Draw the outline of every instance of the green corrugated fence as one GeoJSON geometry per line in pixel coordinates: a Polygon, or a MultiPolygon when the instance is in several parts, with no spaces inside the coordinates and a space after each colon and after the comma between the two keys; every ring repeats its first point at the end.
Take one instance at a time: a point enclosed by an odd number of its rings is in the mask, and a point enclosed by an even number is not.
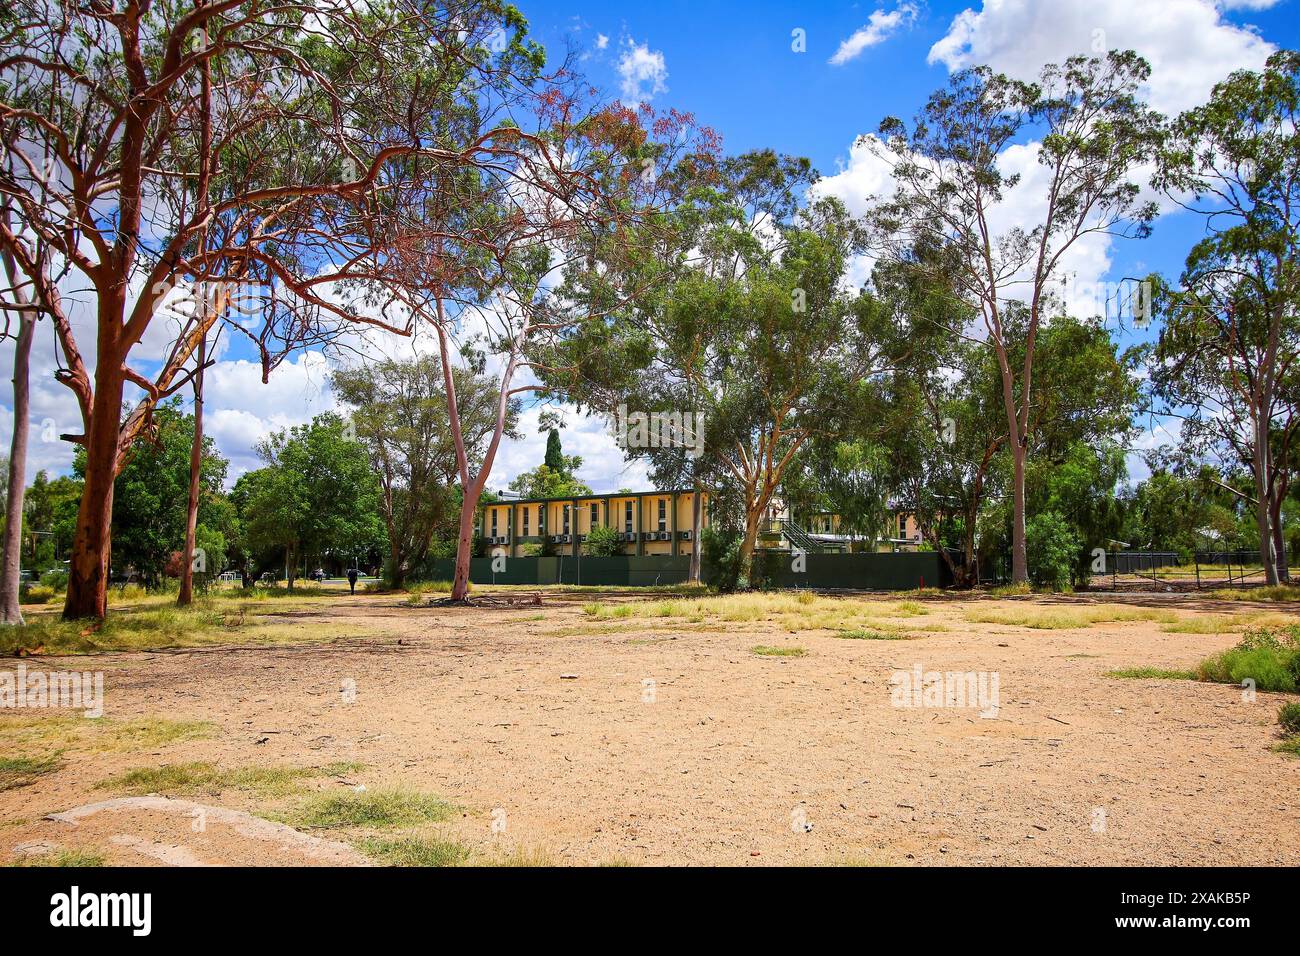
{"type": "MultiPolygon", "coordinates": [[[[770,585],[779,588],[886,590],[908,590],[920,587],[945,587],[952,583],[945,564],[938,552],[805,554],[797,571],[794,557],[784,552],[761,552],[764,576],[770,585]]],[[[566,555],[549,557],[477,558],[471,560],[470,576],[472,583],[533,585],[576,584],[595,586],[654,586],[686,583],[689,571],[690,556],[655,555],[603,557],[566,555]]],[[[450,580],[455,566],[451,560],[434,561],[431,571],[437,579],[450,580]]],[[[705,581],[712,579],[711,569],[706,565],[704,572],[705,581]]]]}

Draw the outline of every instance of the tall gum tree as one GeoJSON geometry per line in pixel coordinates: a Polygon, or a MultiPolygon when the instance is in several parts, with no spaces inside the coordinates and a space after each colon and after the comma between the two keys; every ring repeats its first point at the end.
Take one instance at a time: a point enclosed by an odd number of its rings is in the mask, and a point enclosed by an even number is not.
{"type": "Polygon", "coordinates": [[[1280,51],[1272,55],[1261,72],[1239,71],[1215,87],[1208,103],[1178,116],[1162,154],[1156,182],[1184,206],[1204,216],[1207,235],[1189,251],[1178,291],[1162,287],[1156,301],[1164,322],[1153,358],[1153,386],[1170,413],[1184,417],[1185,439],[1203,448],[1216,446],[1230,463],[1248,469],[1254,484],[1253,503],[1267,583],[1290,579],[1280,512],[1290,490],[1296,430],[1300,423],[1300,308],[1300,160],[1296,129],[1300,114],[1300,52],[1280,51]]]}
{"type": "Polygon", "coordinates": [[[70,562],[65,618],[105,616],[114,478],[157,403],[189,383],[197,345],[219,321],[260,356],[264,377],[287,351],[325,342],[355,322],[408,335],[411,319],[384,289],[394,251],[438,232],[419,212],[454,170],[470,176],[537,155],[538,132],[522,133],[509,114],[517,103],[548,96],[540,49],[526,40],[526,23],[512,6],[493,0],[272,3],[267,0],[167,0],[149,3],[75,4],[61,0],[14,0],[0,16],[4,39],[0,62],[0,190],[12,200],[13,222],[0,224],[0,243],[56,333],[61,364],[57,377],[77,398],[83,428],[63,435],[86,449],[85,485],[70,562]],[[180,289],[189,286],[215,297],[209,308],[189,310],[161,361],[141,364],[139,344],[180,289]],[[66,289],[89,289],[95,341],[79,342],[66,289]],[[210,76],[210,112],[204,109],[203,75],[210,76]],[[243,301],[232,321],[233,293],[243,301]]]}
{"type": "Polygon", "coordinates": [[[427,222],[450,224],[424,241],[408,244],[396,260],[394,274],[410,314],[432,327],[437,339],[462,494],[451,602],[467,600],[474,531],[479,504],[516,401],[546,393],[536,356],[574,327],[603,322],[645,287],[612,283],[609,302],[577,301],[556,288],[563,274],[598,248],[625,256],[635,225],[654,218],[674,177],[661,175],[686,156],[707,160],[716,150],[716,137],[687,114],[595,104],[591,89],[572,82],[535,101],[531,115],[521,107],[514,114],[522,144],[516,157],[474,177],[446,177],[438,197],[421,211],[427,222]],[[476,461],[465,434],[453,371],[459,365],[490,373],[496,380],[495,420],[476,461]],[[469,238],[452,247],[445,236],[459,233],[469,238]]]}
{"type": "Polygon", "coordinates": [[[963,334],[987,343],[997,357],[1012,466],[1012,581],[1028,582],[1025,524],[1025,478],[1035,391],[1036,338],[1049,313],[1051,290],[1062,283],[1065,256],[1086,236],[1147,236],[1157,207],[1141,197],[1136,175],[1141,166],[1154,160],[1161,136],[1160,120],[1137,97],[1150,72],[1148,64],[1129,50],[1095,58],[1076,57],[1044,68],[1037,83],[1025,83],[980,67],[953,74],[948,87],[933,94],[909,130],[900,119],[887,118],[869,144],[890,164],[897,192],[872,211],[881,257],[904,261],[918,244],[944,250],[945,271],[955,280],[958,293],[977,309],[981,320],[963,334]],[[1036,136],[1035,220],[1005,226],[1000,215],[1009,193],[1021,185],[1021,177],[1003,167],[1006,150],[1036,136]],[[1012,360],[1005,315],[1011,303],[1022,303],[1027,311],[1023,358],[1015,364],[1012,360]]]}
{"type": "Polygon", "coordinates": [[[704,415],[703,458],[691,461],[681,448],[627,450],[651,458],[658,476],[686,475],[695,481],[727,486],[726,500],[736,502],[740,575],[746,580],[765,517],[780,495],[782,481],[799,452],[817,436],[832,432],[847,398],[889,367],[894,328],[872,298],[845,289],[848,262],[861,246],[861,232],[837,200],[825,197],[804,203],[801,196],[817,178],[807,160],[760,151],[724,160],[713,175],[697,176],[683,202],[665,214],[660,233],[640,247],[640,259],[584,271],[579,283],[583,296],[604,297],[600,281],[624,266],[647,278],[649,293],[630,303],[612,322],[579,327],[559,344],[548,364],[550,384],[567,397],[612,417],[620,404],[634,410],[704,415]]]}

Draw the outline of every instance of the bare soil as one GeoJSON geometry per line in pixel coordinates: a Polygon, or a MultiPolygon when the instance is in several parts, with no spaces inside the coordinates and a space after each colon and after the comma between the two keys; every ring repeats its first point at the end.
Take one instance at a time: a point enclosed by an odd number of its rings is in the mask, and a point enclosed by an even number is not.
{"type": "MultiPolygon", "coordinates": [[[[45,817],[122,795],[95,785],[132,768],[206,760],[222,767],[363,764],[358,771],[306,783],[325,792],[403,786],[441,795],[461,809],[433,832],[468,846],[480,862],[520,852],[557,864],[981,864],[1294,865],[1300,862],[1300,760],[1274,752],[1279,694],[1244,700],[1241,688],[1182,680],[1129,680],[1104,676],[1109,669],[1140,666],[1184,669],[1235,642],[1236,636],[1166,633],[1159,622],[1132,620],[1057,631],[965,621],[974,601],[935,598],[905,623],[914,640],[847,640],[825,630],[790,633],[774,622],[626,618],[594,620],[581,611],[589,596],[548,594],[542,607],[410,608],[393,595],[332,596],[305,614],[325,639],[333,625],[363,625],[373,636],[317,645],[222,647],[25,661],[29,668],[104,670],[107,720],[202,720],[216,725],[212,736],[134,752],[68,747],[59,770],[0,794],[0,861],[53,848],[94,850],[114,864],[335,864],[361,861],[347,850],[358,832],[313,831],[321,846],[248,828],[238,814],[209,814],[204,827],[158,803],[82,814],[72,823],[45,817]],[[927,670],[998,672],[1001,708],[994,719],[970,709],[893,707],[890,674],[916,664],[927,670]],[[803,657],[759,656],[755,645],[805,648],[803,657]]],[[[1149,601],[1112,595],[1106,603],[1173,609],[1184,615],[1280,610],[1171,594],[1149,601]]],[[[286,804],[236,789],[184,797],[207,807],[262,813],[286,804]]],[[[1090,599],[1030,599],[997,606],[1072,606],[1090,599]]],[[[608,594],[601,601],[643,600],[608,594]]]]}

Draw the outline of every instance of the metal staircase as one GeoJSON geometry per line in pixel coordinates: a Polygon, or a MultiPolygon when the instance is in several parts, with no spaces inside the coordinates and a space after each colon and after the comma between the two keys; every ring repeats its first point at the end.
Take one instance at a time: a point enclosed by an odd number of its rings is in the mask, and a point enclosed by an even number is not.
{"type": "Polygon", "coordinates": [[[792,520],[784,519],[779,522],[779,529],[782,536],[791,544],[792,548],[808,553],[822,553],[826,550],[824,546],[818,542],[804,529],[792,520]]]}

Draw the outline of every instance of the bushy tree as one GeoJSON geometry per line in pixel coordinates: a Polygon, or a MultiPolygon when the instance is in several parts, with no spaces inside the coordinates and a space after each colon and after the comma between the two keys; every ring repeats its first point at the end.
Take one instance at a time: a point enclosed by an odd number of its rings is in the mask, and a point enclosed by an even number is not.
{"type": "Polygon", "coordinates": [[[364,446],[353,437],[344,420],[333,413],[318,416],[309,424],[277,432],[258,445],[258,452],[266,466],[241,478],[241,496],[245,498],[243,513],[248,544],[253,550],[283,549],[288,587],[292,590],[299,563],[331,552],[347,558],[384,546],[384,533],[380,510],[380,487],[364,446]]]}
{"type": "Polygon", "coordinates": [[[1042,396],[1050,395],[1039,374],[1047,363],[1038,356],[1038,338],[1054,314],[1052,289],[1061,283],[1064,256],[1089,234],[1146,236],[1157,209],[1142,198],[1136,175],[1159,143],[1160,123],[1137,95],[1151,72],[1147,63],[1130,50],[1098,58],[1076,57],[1044,67],[1037,83],[1024,83],[980,66],[954,74],[947,87],[934,93],[909,128],[895,117],[882,122],[878,151],[890,162],[898,190],[874,212],[877,235],[894,261],[934,262],[944,280],[953,280],[962,298],[979,315],[980,336],[997,358],[1010,468],[1012,581],[1027,582],[1026,483],[1028,460],[1035,442],[1033,419],[1042,396]],[[1036,137],[1043,216],[1038,222],[1001,229],[997,223],[999,207],[1021,180],[1002,165],[1003,153],[1026,137],[1036,137]],[[917,247],[936,250],[931,259],[915,259],[917,247]]]}
{"type": "Polygon", "coordinates": [[[1027,527],[1028,557],[1030,579],[1035,585],[1058,591],[1065,590],[1070,587],[1078,555],[1082,548],[1082,539],[1066,518],[1054,512],[1048,511],[1035,514],[1029,521],[1027,527]]]}
{"type": "Polygon", "coordinates": [[[24,543],[28,568],[37,574],[60,565],[60,560],[66,556],[73,540],[79,500],[82,492],[82,483],[77,477],[63,476],[50,479],[46,471],[40,470],[26,492],[24,511],[24,543]]]}
{"type": "Polygon", "coordinates": [[[1268,584],[1289,578],[1281,514],[1291,481],[1291,461],[1300,424],[1300,255],[1300,152],[1297,148],[1296,120],[1300,113],[1300,52],[1280,51],[1271,56],[1262,72],[1239,71],[1215,86],[1209,102],[1178,117],[1162,155],[1157,183],[1179,198],[1190,191],[1196,197],[1190,207],[1204,215],[1207,234],[1189,251],[1178,291],[1160,284],[1155,304],[1164,322],[1151,362],[1154,393],[1167,403],[1169,413],[1184,416],[1183,440],[1220,459],[1226,470],[1247,469],[1252,477],[1257,536],[1268,584]]]}
{"type": "Polygon", "coordinates": [[[532,470],[521,473],[508,485],[511,491],[524,498],[557,498],[592,494],[590,486],[578,479],[575,474],[582,464],[581,456],[570,456],[563,453],[558,427],[549,430],[544,461],[532,470]]]}
{"type": "MultiPolygon", "coordinates": [[[[383,359],[336,371],[333,376],[334,390],[351,409],[350,422],[353,433],[367,451],[381,490],[379,502],[389,544],[385,570],[390,585],[401,588],[407,575],[425,564],[433,540],[452,538],[460,502],[456,449],[447,413],[447,400],[442,364],[436,357],[426,356],[403,360],[383,359]]],[[[477,459],[496,422],[496,389],[492,381],[465,368],[453,370],[463,440],[471,457],[477,459]]],[[[510,402],[505,434],[516,438],[515,427],[520,403],[510,402]]]]}

